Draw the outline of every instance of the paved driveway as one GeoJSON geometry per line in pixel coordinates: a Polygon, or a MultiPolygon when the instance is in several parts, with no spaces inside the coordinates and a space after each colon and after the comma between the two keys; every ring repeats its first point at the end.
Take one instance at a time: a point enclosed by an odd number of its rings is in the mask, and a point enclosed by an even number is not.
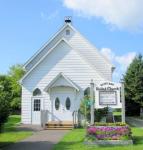
{"type": "Polygon", "coordinates": [[[4,148],[6,149],[3,150],[52,150],[54,145],[55,144],[59,142],[64,135],[68,132],[70,131],[58,130],[42,130],[44,131],[39,131],[33,134],[33,135],[26,139],[20,142],[14,144],[10,146],[4,148]]]}
{"type": "Polygon", "coordinates": [[[141,119],[133,117],[126,117],[126,122],[131,125],[135,127],[142,127],[143,129],[143,119],[141,119]]]}

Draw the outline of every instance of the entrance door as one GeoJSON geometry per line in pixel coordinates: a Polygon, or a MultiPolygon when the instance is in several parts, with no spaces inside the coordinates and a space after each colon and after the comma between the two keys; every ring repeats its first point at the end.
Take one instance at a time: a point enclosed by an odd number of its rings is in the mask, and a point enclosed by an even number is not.
{"type": "Polygon", "coordinates": [[[72,114],[74,110],[74,94],[72,93],[68,93],[64,92],[66,93],[54,93],[52,100],[53,100],[53,113],[52,120],[57,121],[72,121],[73,119],[72,114]]]}
{"type": "Polygon", "coordinates": [[[43,107],[42,99],[37,97],[38,98],[33,98],[32,101],[32,124],[41,124],[41,110],[43,107]]]}

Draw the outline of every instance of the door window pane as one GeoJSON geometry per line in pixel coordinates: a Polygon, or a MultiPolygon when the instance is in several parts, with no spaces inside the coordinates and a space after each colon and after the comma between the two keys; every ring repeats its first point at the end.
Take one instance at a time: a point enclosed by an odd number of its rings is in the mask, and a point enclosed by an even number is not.
{"type": "Polygon", "coordinates": [[[60,105],[60,101],[58,97],[55,99],[55,109],[58,110],[59,110],[60,105]]]}
{"type": "Polygon", "coordinates": [[[34,111],[40,111],[41,106],[40,101],[40,99],[34,99],[34,111]]]}
{"type": "Polygon", "coordinates": [[[64,105],[66,105],[66,109],[69,110],[70,110],[71,104],[71,102],[69,96],[66,100],[66,104],[64,105]]]}

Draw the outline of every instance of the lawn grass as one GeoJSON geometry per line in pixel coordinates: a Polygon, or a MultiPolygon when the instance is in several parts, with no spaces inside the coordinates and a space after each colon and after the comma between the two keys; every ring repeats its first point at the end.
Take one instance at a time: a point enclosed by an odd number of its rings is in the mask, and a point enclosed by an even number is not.
{"type": "Polygon", "coordinates": [[[134,145],[124,146],[105,146],[107,147],[103,146],[88,146],[83,144],[85,133],[85,129],[75,129],[71,131],[67,134],[64,137],[56,146],[55,144],[54,150],[142,150],[143,148],[143,129],[141,128],[137,128],[133,127],[132,129],[134,142],[134,145]]]}
{"type": "Polygon", "coordinates": [[[116,116],[121,116],[121,112],[113,112],[113,115],[116,116]]]}
{"type": "Polygon", "coordinates": [[[20,115],[11,115],[9,118],[7,123],[5,123],[4,128],[2,133],[0,133],[0,147],[2,147],[6,145],[14,143],[23,139],[33,134],[31,133],[33,132],[27,131],[22,131],[16,130],[16,126],[18,126],[18,124],[20,121],[20,115]]]}

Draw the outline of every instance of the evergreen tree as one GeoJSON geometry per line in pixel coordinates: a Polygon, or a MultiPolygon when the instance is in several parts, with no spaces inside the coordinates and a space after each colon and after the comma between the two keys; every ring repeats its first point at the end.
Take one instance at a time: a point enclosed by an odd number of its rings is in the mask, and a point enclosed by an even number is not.
{"type": "Polygon", "coordinates": [[[142,108],[143,106],[143,58],[141,54],[137,56],[136,56],[128,68],[124,77],[125,83],[125,95],[126,101],[130,103],[134,102],[139,104],[142,108]]]}

